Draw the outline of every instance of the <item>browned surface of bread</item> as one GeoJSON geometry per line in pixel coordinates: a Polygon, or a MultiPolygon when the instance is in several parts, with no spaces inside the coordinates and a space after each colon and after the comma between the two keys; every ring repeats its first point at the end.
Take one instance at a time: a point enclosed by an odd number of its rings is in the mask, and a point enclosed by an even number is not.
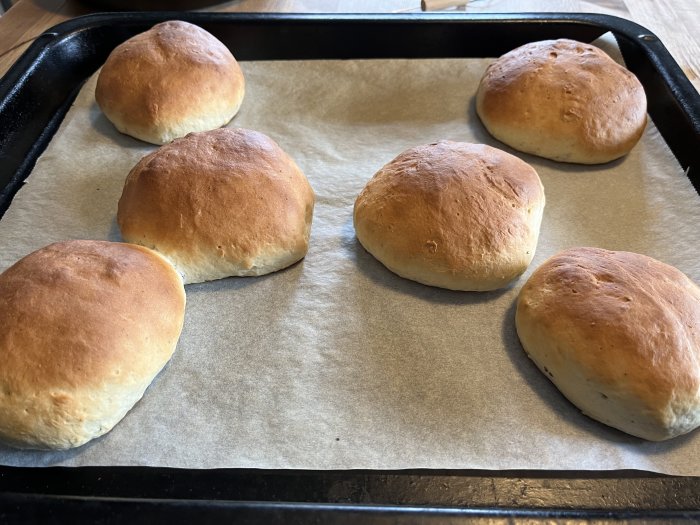
{"type": "Polygon", "coordinates": [[[354,210],[354,223],[358,239],[365,249],[391,270],[401,276],[425,284],[456,290],[491,290],[505,286],[524,271],[534,256],[545,200],[542,184],[534,168],[513,156],[490,146],[446,141],[408,149],[386,165],[369,181],[356,200],[354,210]]]}
{"type": "Polygon", "coordinates": [[[690,431],[700,425],[700,289],[677,269],[644,255],[593,248],[573,248],[555,255],[537,269],[520,292],[516,315],[517,332],[528,355],[565,396],[590,417],[633,435],[650,440],[664,440],[690,431]]]}
{"type": "Polygon", "coordinates": [[[558,161],[587,164],[604,163],[626,155],[640,139],[646,124],[646,96],[638,79],[601,50],[591,45],[564,39],[526,44],[500,57],[488,67],[480,83],[476,97],[476,110],[484,125],[495,138],[518,150],[558,161]]]}
{"type": "Polygon", "coordinates": [[[243,129],[222,128],[214,131],[191,134],[162,147],[139,162],[128,175],[118,207],[118,223],[124,239],[156,249],[170,260],[184,276],[185,283],[199,282],[231,276],[252,276],[266,274],[286,267],[303,258],[307,252],[314,204],[314,194],[306,178],[291,158],[273,140],[261,133],[243,129]]]}
{"type": "Polygon", "coordinates": [[[106,116],[119,131],[150,143],[163,144],[188,133],[218,128],[229,122],[237,112],[244,97],[245,85],[243,74],[231,52],[211,34],[192,24],[179,21],[159,23],[150,30],[131,38],[114,49],[99,73],[95,93],[96,101],[106,116]]]}
{"type": "Polygon", "coordinates": [[[142,396],[149,384],[171,357],[179,337],[184,318],[185,295],[181,277],[163,257],[143,247],[103,241],[69,241],[49,245],[23,258],[0,275],[0,440],[19,448],[64,449],[78,446],[109,431],[142,396]]]}

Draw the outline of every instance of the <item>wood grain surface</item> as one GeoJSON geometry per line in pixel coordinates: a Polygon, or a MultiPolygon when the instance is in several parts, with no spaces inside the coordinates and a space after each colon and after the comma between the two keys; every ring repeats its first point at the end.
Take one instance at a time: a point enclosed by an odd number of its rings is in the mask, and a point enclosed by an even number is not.
{"type": "MultiPolygon", "coordinates": [[[[541,12],[592,12],[613,15],[634,21],[644,26],[660,38],[696,88],[700,89],[700,0],[473,0],[465,6],[449,9],[472,13],[541,12]]],[[[71,18],[97,11],[90,4],[72,0],[15,0],[13,7],[0,17],[0,75],[4,74],[33,40],[44,31],[56,24],[71,18]]],[[[204,10],[223,12],[253,12],[365,13],[420,12],[420,0],[239,0],[219,4],[204,10]]]]}

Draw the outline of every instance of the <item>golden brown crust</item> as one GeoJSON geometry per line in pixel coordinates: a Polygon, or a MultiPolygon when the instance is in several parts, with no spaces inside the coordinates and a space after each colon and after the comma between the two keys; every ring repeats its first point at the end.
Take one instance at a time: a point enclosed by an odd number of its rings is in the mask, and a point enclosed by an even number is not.
{"type": "Polygon", "coordinates": [[[144,391],[172,355],[183,324],[185,297],[181,278],[166,260],[154,252],[139,246],[101,241],[68,241],[50,245],[23,258],[0,275],[0,437],[5,443],[24,448],[64,449],[78,446],[109,431],[141,397],[144,391]]]}
{"type": "Polygon", "coordinates": [[[574,248],[555,255],[536,270],[521,291],[517,306],[516,325],[523,347],[537,365],[573,403],[589,416],[633,435],[652,440],[667,439],[690,431],[700,425],[700,289],[677,269],[646,256],[627,252],[617,252],[594,248],[574,248]]]}
{"type": "Polygon", "coordinates": [[[128,175],[118,207],[118,223],[124,239],[155,249],[169,258],[183,275],[187,284],[231,276],[261,275],[284,268],[303,258],[307,251],[314,203],[314,194],[307,180],[291,158],[269,137],[251,130],[225,128],[191,135],[164,146],[141,160],[128,175]]]}
{"type": "Polygon", "coordinates": [[[596,47],[571,40],[561,39],[526,44],[502,56],[488,67],[480,83],[476,98],[476,110],[486,128],[495,138],[518,150],[559,161],[588,164],[604,163],[626,155],[640,139],[646,124],[646,97],[642,86],[635,76],[596,47]]]}
{"type": "Polygon", "coordinates": [[[231,120],[241,105],[245,89],[243,73],[230,51],[212,35],[195,25],[179,21],[170,21],[156,25],[150,30],[131,38],[114,49],[99,73],[95,93],[96,101],[104,113],[119,131],[153,144],[163,144],[188,133],[218,128],[231,120]]]}
{"type": "Polygon", "coordinates": [[[387,164],[370,180],[357,198],[354,209],[354,223],[358,239],[367,250],[392,271],[406,278],[430,285],[457,290],[489,290],[503,287],[523,272],[534,256],[545,199],[542,185],[535,169],[513,156],[489,146],[446,141],[409,149],[387,164]]]}

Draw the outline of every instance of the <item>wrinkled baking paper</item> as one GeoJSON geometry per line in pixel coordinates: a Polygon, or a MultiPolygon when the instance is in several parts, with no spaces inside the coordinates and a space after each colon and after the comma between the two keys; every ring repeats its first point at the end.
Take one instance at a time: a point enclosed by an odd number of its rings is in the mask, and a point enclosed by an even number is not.
{"type": "MultiPolygon", "coordinates": [[[[176,354],[133,409],[110,433],[74,451],[53,453],[0,449],[0,463],[11,465],[147,465],[195,468],[230,467],[333,469],[467,468],[472,469],[638,469],[685,475],[700,475],[700,431],[663,443],[645,442],[590,420],[571,405],[525,356],[514,331],[514,303],[519,290],[533,269],[560,249],[583,245],[641,252],[672,264],[700,283],[700,200],[652,124],[630,156],[607,165],[588,167],[562,164],[516,153],[536,168],[545,186],[547,202],[536,256],[527,273],[506,290],[487,293],[453,292],[417,284],[391,274],[356,242],[352,222],[352,206],[357,195],[376,170],[407,148],[444,139],[492,144],[515,154],[487,134],[474,113],[474,92],[488,60],[447,59],[443,60],[362,60],[241,63],[247,80],[247,95],[231,126],[251,128],[268,134],[296,160],[311,182],[317,196],[309,254],[302,262],[275,274],[257,278],[234,278],[188,286],[186,321],[176,354]]],[[[117,133],[95,104],[93,78],[86,84],[60,130],[0,222],[0,269],[50,242],[76,238],[121,240],[114,216],[125,177],[136,161],[156,147],[117,133]]]]}

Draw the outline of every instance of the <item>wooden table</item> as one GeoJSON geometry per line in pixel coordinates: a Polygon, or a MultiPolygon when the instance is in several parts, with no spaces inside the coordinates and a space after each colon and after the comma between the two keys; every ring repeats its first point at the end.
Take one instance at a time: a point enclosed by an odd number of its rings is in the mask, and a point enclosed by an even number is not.
{"type": "MultiPolygon", "coordinates": [[[[537,12],[594,12],[619,16],[639,23],[657,35],[664,43],[696,88],[700,91],[700,38],[696,35],[700,29],[700,1],[696,0],[535,0],[473,0],[462,10],[472,13],[537,12]]],[[[51,26],[71,18],[97,11],[90,4],[72,0],[16,0],[12,8],[0,17],[0,77],[36,37],[51,26]]],[[[205,11],[234,12],[311,12],[315,13],[368,12],[420,12],[420,0],[239,0],[219,4],[205,11]]]]}

